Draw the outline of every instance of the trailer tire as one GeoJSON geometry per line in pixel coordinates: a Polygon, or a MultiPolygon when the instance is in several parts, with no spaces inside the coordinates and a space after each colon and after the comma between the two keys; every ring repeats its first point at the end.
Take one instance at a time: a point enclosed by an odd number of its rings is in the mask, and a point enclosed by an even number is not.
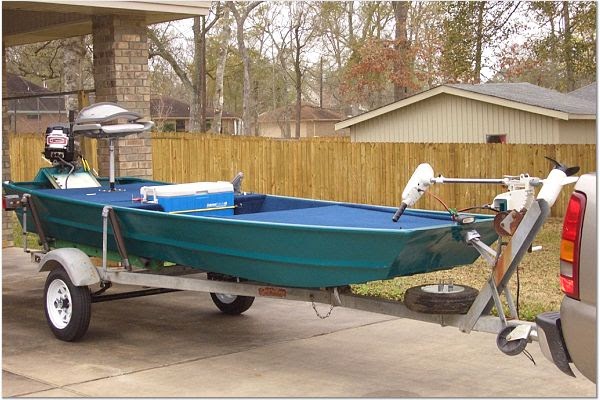
{"type": "Polygon", "coordinates": [[[430,314],[466,314],[478,294],[478,290],[469,286],[459,285],[454,285],[451,291],[439,291],[435,288],[439,286],[430,284],[411,287],[405,292],[404,303],[408,309],[412,311],[430,314]]]}
{"type": "Polygon", "coordinates": [[[46,280],[44,292],[44,307],[46,319],[49,326],[55,337],[61,340],[70,342],[79,340],[87,332],[91,317],[91,295],[88,286],[75,286],[64,268],[60,266],[53,269],[49,274],[46,280]]]}
{"type": "Polygon", "coordinates": [[[230,315],[237,315],[241,314],[246,311],[251,307],[253,303],[255,298],[250,296],[244,296],[232,295],[217,293],[210,293],[212,299],[215,305],[224,313],[230,315]]]}

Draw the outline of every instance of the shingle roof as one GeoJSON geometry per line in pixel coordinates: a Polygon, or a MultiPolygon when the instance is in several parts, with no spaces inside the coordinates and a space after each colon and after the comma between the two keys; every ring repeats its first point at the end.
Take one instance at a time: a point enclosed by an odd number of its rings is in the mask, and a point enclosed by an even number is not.
{"type": "Polygon", "coordinates": [[[500,98],[525,104],[572,114],[596,114],[596,103],[585,98],[561,93],[553,90],[544,88],[528,83],[486,83],[477,85],[469,84],[448,84],[447,86],[462,90],[500,98]]]}
{"type": "MultiPolygon", "coordinates": [[[[190,114],[190,104],[168,96],[161,96],[156,98],[152,98],[150,101],[150,110],[152,118],[189,118],[190,114]]],[[[214,110],[209,106],[206,111],[207,117],[210,118],[214,117],[214,110]]],[[[237,118],[236,116],[228,112],[224,111],[223,114],[223,118],[237,118]]]]}
{"type": "MultiPolygon", "coordinates": [[[[318,107],[313,105],[303,104],[301,107],[301,121],[340,121],[343,119],[343,115],[332,110],[318,107]]],[[[258,120],[261,122],[268,122],[281,120],[286,110],[286,107],[280,107],[271,111],[260,114],[258,120]]],[[[295,121],[295,105],[292,105],[291,111],[290,120],[295,121]]]]}
{"type": "Polygon", "coordinates": [[[597,82],[588,85],[580,88],[571,92],[567,93],[570,96],[575,96],[586,100],[592,102],[596,105],[597,99],[597,82]]]}
{"type": "MultiPolygon", "coordinates": [[[[65,108],[64,97],[58,96],[59,97],[47,98],[33,98],[27,98],[9,101],[9,110],[12,111],[16,108],[19,111],[28,111],[37,112],[38,109],[43,112],[52,111],[58,112],[59,110],[65,113],[65,108]]],[[[7,93],[9,97],[16,96],[40,94],[47,94],[52,97],[52,92],[46,88],[35,84],[13,73],[6,73],[6,83],[7,93]]]]}

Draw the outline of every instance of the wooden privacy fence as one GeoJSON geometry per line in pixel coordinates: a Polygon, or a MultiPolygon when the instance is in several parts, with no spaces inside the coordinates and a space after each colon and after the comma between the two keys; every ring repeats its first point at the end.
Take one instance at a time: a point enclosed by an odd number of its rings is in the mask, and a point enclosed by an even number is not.
{"type": "MultiPolygon", "coordinates": [[[[552,165],[543,157],[548,156],[570,165],[579,165],[582,172],[596,171],[595,145],[451,144],[381,143],[354,143],[340,139],[286,140],[262,138],[182,134],[170,135],[158,134],[153,137],[153,158],[154,178],[163,181],[180,182],[229,180],[239,171],[244,172],[243,190],[320,199],[398,206],[402,190],[419,163],[426,162],[431,164],[436,174],[452,177],[501,178],[503,174],[516,175],[527,173],[533,176],[546,177],[552,165]]],[[[490,203],[495,196],[505,189],[499,185],[446,184],[433,186],[430,191],[445,201],[449,207],[462,208],[490,203]]],[[[563,216],[572,186],[565,190],[553,208],[553,216],[563,216]]],[[[420,208],[444,209],[430,196],[425,196],[416,205],[420,208]]]]}
{"type": "MultiPolygon", "coordinates": [[[[503,174],[516,175],[527,173],[534,176],[545,177],[552,166],[543,156],[548,156],[569,165],[580,165],[582,173],[596,170],[596,145],[454,144],[380,143],[352,143],[344,139],[279,140],[266,138],[188,134],[153,134],[153,176],[156,180],[181,183],[199,181],[229,180],[239,171],[244,172],[243,190],[275,194],[332,200],[398,206],[404,186],[419,163],[429,162],[436,173],[448,177],[501,178],[503,174]]],[[[10,135],[11,172],[13,180],[30,180],[41,166],[47,165],[42,161],[43,135],[19,135],[10,135]]],[[[452,207],[457,209],[490,203],[493,197],[505,189],[499,185],[446,184],[433,186],[430,190],[452,207]]],[[[572,186],[564,190],[552,211],[553,216],[563,216],[572,186]]],[[[424,196],[416,206],[420,208],[443,209],[431,196],[424,196]]],[[[97,166],[95,141],[86,144],[86,156],[97,166]]]]}
{"type": "MultiPolygon", "coordinates": [[[[11,180],[16,181],[28,181],[33,179],[39,168],[51,166],[43,157],[45,135],[37,133],[32,134],[8,134],[10,150],[11,180]]],[[[92,167],[98,170],[97,155],[97,144],[95,139],[87,138],[80,138],[80,145],[82,152],[92,167]]]]}

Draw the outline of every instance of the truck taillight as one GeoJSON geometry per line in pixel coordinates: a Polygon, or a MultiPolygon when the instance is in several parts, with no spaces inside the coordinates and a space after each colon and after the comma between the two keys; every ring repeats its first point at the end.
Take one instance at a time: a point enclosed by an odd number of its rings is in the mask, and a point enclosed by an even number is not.
{"type": "Polygon", "coordinates": [[[561,245],[560,248],[560,278],[561,290],[568,296],[579,300],[579,263],[580,243],[583,220],[586,204],[586,198],[584,194],[580,192],[573,192],[569,201],[563,225],[561,245]]]}

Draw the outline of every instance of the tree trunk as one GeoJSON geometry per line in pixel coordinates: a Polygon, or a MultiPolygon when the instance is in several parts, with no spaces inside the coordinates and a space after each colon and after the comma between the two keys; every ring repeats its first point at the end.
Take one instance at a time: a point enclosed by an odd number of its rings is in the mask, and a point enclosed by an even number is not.
{"type": "Polygon", "coordinates": [[[225,65],[226,65],[228,46],[231,34],[230,22],[228,16],[229,10],[225,7],[223,17],[223,25],[219,40],[220,45],[217,60],[215,83],[215,93],[213,102],[214,108],[214,115],[210,131],[218,134],[222,132],[222,119],[224,99],[224,94],[223,90],[225,65]]]}
{"type": "Polygon", "coordinates": [[[348,6],[347,18],[348,24],[348,42],[351,48],[351,51],[354,51],[355,40],[354,27],[353,21],[354,11],[354,5],[353,1],[349,1],[347,2],[348,6]]]}
{"type": "Polygon", "coordinates": [[[483,25],[484,23],[483,18],[485,5],[485,1],[480,1],[476,3],[477,11],[476,41],[475,60],[475,65],[473,73],[473,83],[480,84],[480,79],[482,63],[482,57],[483,35],[483,25]]]}
{"type": "Polygon", "coordinates": [[[236,3],[232,1],[228,1],[227,4],[235,18],[236,22],[236,35],[240,57],[242,58],[243,66],[243,92],[242,117],[243,131],[244,135],[251,135],[253,131],[252,127],[253,105],[251,93],[250,68],[250,59],[244,40],[244,24],[249,14],[258,5],[263,1],[255,1],[244,6],[242,14],[240,13],[236,7],[236,3]]]}
{"type": "Polygon", "coordinates": [[[300,129],[301,131],[301,106],[302,108],[301,99],[301,82],[302,84],[300,70],[301,69],[297,68],[296,73],[296,99],[295,122],[295,137],[298,139],[301,135],[300,129]]]}
{"type": "Polygon", "coordinates": [[[298,140],[301,135],[301,109],[302,73],[300,63],[301,48],[300,43],[300,24],[297,24],[294,28],[295,51],[294,62],[295,81],[296,99],[295,122],[295,136],[298,140]]]}
{"type": "Polygon", "coordinates": [[[199,16],[194,17],[193,31],[194,33],[194,54],[193,63],[196,69],[192,77],[192,100],[190,106],[190,117],[189,132],[201,132],[201,110],[202,104],[201,85],[201,81],[200,77],[202,72],[201,67],[202,62],[201,57],[202,47],[201,43],[202,39],[201,17],[199,16]]]}
{"type": "Polygon", "coordinates": [[[565,63],[566,75],[566,88],[568,92],[575,90],[575,86],[574,71],[572,56],[573,50],[572,35],[571,28],[569,10],[569,1],[562,1],[562,15],[564,26],[563,51],[563,55],[565,63]]]}
{"type": "Polygon", "coordinates": [[[248,53],[244,42],[243,33],[243,22],[238,22],[237,29],[237,34],[238,46],[243,63],[243,107],[242,118],[244,126],[243,127],[244,135],[251,135],[252,131],[251,122],[252,109],[251,102],[252,101],[250,93],[250,62],[248,53]]]}
{"type": "MultiPolygon", "coordinates": [[[[86,50],[83,36],[64,39],[63,42],[63,59],[64,63],[63,70],[63,91],[70,91],[83,89],[83,66],[82,61],[86,54],[86,50]]],[[[72,95],[68,95],[65,106],[66,111],[73,110],[78,110],[78,97],[76,93],[72,95]]]]}
{"type": "Polygon", "coordinates": [[[206,75],[206,20],[205,16],[201,16],[201,35],[200,54],[199,75],[200,83],[198,96],[200,97],[200,128],[201,132],[207,132],[207,120],[206,116],[207,106],[207,98],[206,75]]]}
{"type": "Polygon", "coordinates": [[[321,55],[319,66],[320,66],[319,71],[319,108],[323,108],[323,58],[321,55]]]}
{"type": "Polygon", "coordinates": [[[407,19],[409,2],[405,1],[394,1],[392,3],[394,11],[395,25],[395,44],[394,46],[397,53],[397,59],[394,66],[394,73],[396,80],[394,83],[394,100],[397,101],[407,97],[407,86],[402,81],[406,82],[408,76],[407,65],[408,67],[407,58],[408,43],[407,40],[407,19]]]}

